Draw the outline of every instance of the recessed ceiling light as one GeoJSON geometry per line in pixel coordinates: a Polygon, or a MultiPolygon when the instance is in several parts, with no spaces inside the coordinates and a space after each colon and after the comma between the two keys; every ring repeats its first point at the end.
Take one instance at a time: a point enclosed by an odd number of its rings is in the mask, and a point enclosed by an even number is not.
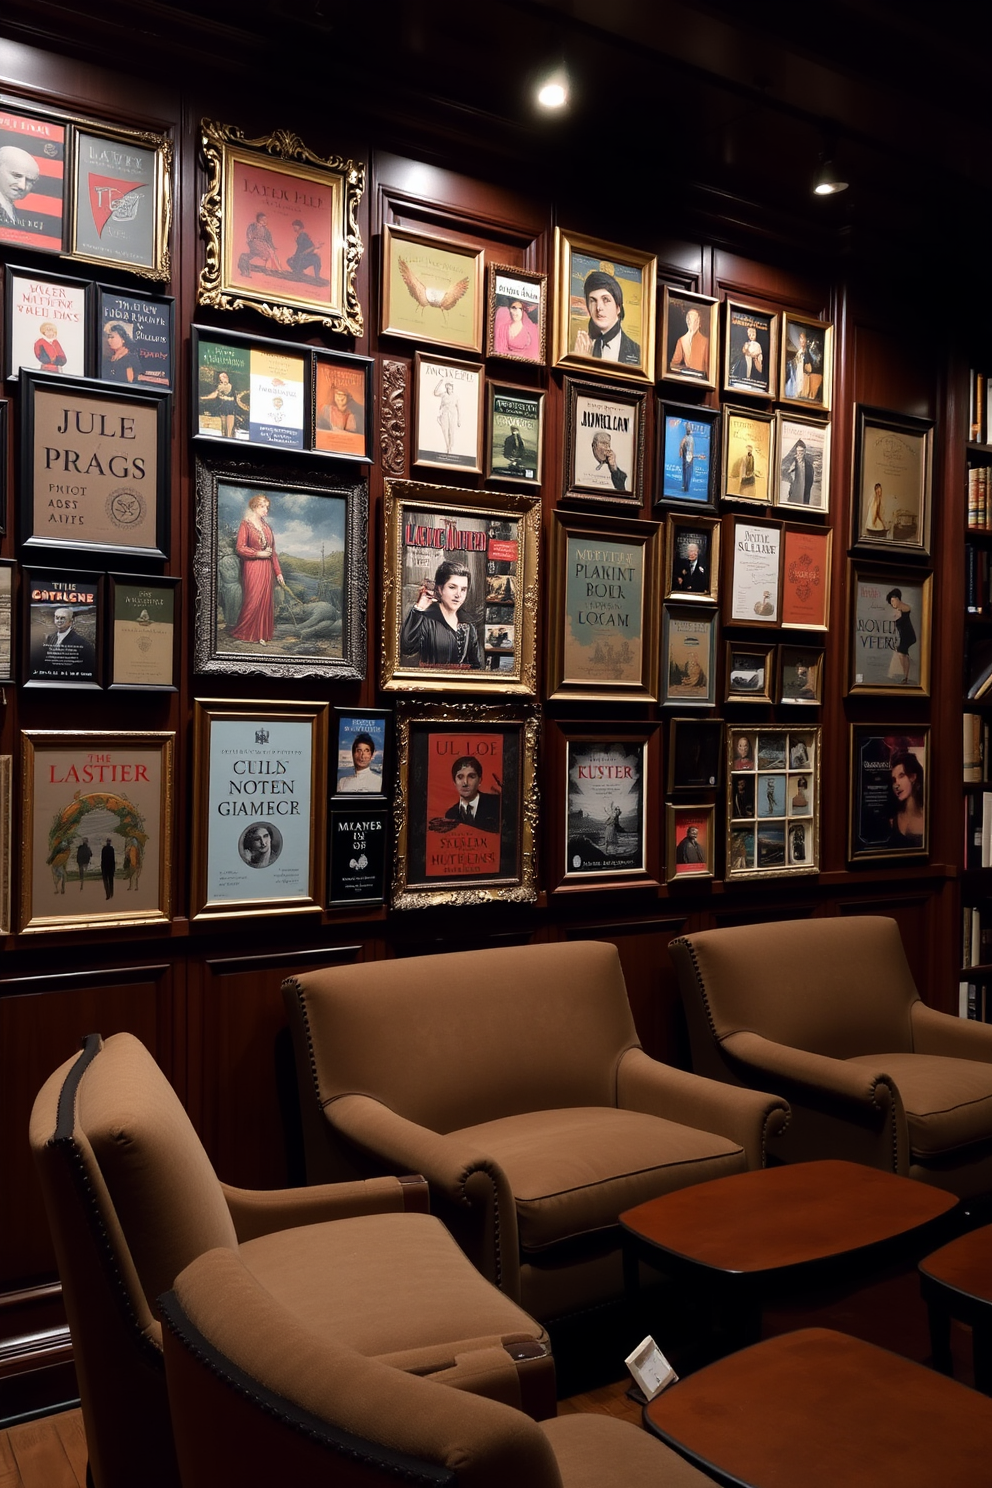
{"type": "Polygon", "coordinates": [[[563,67],[559,67],[553,72],[544,77],[537,86],[536,99],[541,108],[551,111],[557,110],[567,106],[569,95],[567,73],[563,67]]]}
{"type": "Polygon", "coordinates": [[[827,160],[822,163],[816,176],[813,188],[814,194],[821,195],[836,194],[848,189],[849,182],[840,179],[840,174],[832,160],[827,160]]]}

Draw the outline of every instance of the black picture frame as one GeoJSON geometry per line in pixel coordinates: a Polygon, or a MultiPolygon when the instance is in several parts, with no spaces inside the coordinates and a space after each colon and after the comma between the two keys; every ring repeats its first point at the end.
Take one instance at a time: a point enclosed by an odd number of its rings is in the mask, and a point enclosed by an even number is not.
{"type": "Polygon", "coordinates": [[[95,286],[95,298],[92,331],[92,374],[100,380],[118,385],[132,384],[173,390],[175,385],[175,306],[173,297],[137,292],[98,282],[95,286]],[[114,324],[122,325],[131,344],[121,362],[126,362],[122,375],[118,375],[104,345],[108,328],[114,324]],[[127,375],[129,370],[138,374],[133,377],[127,375]]]}
{"type": "Polygon", "coordinates": [[[668,793],[697,792],[718,788],[722,777],[723,749],[723,721],[719,719],[677,718],[670,719],[667,789],[668,793]]]}
{"type": "Polygon", "coordinates": [[[103,574],[75,568],[71,563],[24,569],[22,573],[22,678],[25,689],[103,690],[105,676],[104,661],[105,589],[103,574]],[[66,639],[54,646],[55,637],[63,627],[55,620],[57,611],[70,612],[72,622],[65,630],[66,639]]]}
{"type": "Polygon", "coordinates": [[[373,907],[385,903],[390,841],[390,809],[377,796],[354,797],[352,806],[332,805],[328,815],[328,908],[373,907]]]}
{"type": "Polygon", "coordinates": [[[333,802],[355,801],[357,795],[363,802],[383,799],[388,791],[393,769],[392,711],[388,709],[336,706],[333,710],[329,756],[330,794],[333,802]],[[357,744],[363,733],[372,739],[373,751],[367,765],[362,765],[362,773],[377,776],[377,782],[366,781],[361,786],[348,784],[350,780],[361,779],[355,754],[357,744]]]}
{"type": "Polygon", "coordinates": [[[711,513],[717,510],[720,487],[722,456],[720,424],[721,416],[718,410],[702,406],[680,404],[660,396],[656,403],[656,473],[654,502],[656,506],[689,509],[711,513]],[[691,452],[684,443],[688,435],[692,440],[691,452]]]}
{"type": "Polygon", "coordinates": [[[94,369],[91,339],[94,299],[92,282],[83,279],[8,263],[4,272],[4,306],[3,361],[4,377],[9,382],[18,383],[20,369],[43,372],[50,376],[91,376],[94,369]],[[52,339],[41,337],[40,331],[50,321],[58,334],[52,339]],[[44,348],[38,357],[27,353],[34,332],[38,332],[34,345],[44,348]],[[22,325],[18,306],[24,306],[24,320],[22,325]]]}
{"type": "Polygon", "coordinates": [[[16,663],[16,632],[15,613],[18,570],[14,560],[0,559],[0,684],[14,683],[15,679],[16,663]]]}
{"type": "Polygon", "coordinates": [[[643,499],[643,477],[647,392],[643,389],[592,382],[566,377],[564,381],[565,408],[564,497],[585,502],[597,502],[639,509],[643,499]],[[609,454],[605,460],[598,460],[594,446],[597,439],[604,454],[609,444],[609,454]]]}
{"type": "Polygon", "coordinates": [[[108,651],[105,687],[110,691],[175,692],[178,672],[178,648],[180,627],[179,592],[181,581],[178,577],[110,572],[107,576],[107,608],[105,629],[108,651]]]}

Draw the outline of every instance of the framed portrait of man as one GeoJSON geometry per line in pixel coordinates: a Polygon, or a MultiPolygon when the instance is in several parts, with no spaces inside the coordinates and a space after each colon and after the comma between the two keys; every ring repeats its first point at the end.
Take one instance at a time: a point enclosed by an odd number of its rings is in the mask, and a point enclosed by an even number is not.
{"type": "Polygon", "coordinates": [[[644,390],[616,388],[565,377],[565,496],[613,503],[617,502],[640,507],[642,500],[643,467],[645,436],[644,420],[647,396],[644,390]]]}
{"type": "Polygon", "coordinates": [[[665,599],[683,599],[689,602],[716,603],[719,595],[720,533],[720,519],[669,514],[666,520],[666,564],[665,599]]]}
{"type": "Polygon", "coordinates": [[[692,878],[712,878],[714,874],[715,856],[715,806],[711,804],[695,805],[666,803],[666,876],[669,884],[692,878]]]}
{"type": "Polygon", "coordinates": [[[799,312],[784,312],[781,342],[780,401],[826,411],[832,407],[833,365],[833,326],[831,322],[812,318],[799,312]]]}
{"type": "Polygon", "coordinates": [[[331,794],[336,797],[384,795],[391,766],[391,742],[388,737],[392,714],[388,710],[339,706],[334,709],[334,736],[331,760],[331,794]]]}
{"type": "Polygon", "coordinates": [[[773,497],[772,479],[774,458],[773,439],[774,425],[772,415],[736,407],[725,407],[722,417],[723,439],[723,472],[722,493],[727,500],[771,506],[773,497]]]}
{"type": "Polygon", "coordinates": [[[776,505],[787,508],[796,516],[821,515],[828,511],[830,491],[830,424],[799,417],[792,413],[779,411],[775,416],[775,478],[773,484],[776,505]]]}
{"type": "Polygon", "coordinates": [[[709,297],[678,290],[666,284],[663,289],[660,379],[714,389],[717,384],[718,358],[718,301],[709,297]]]}
{"type": "Polygon", "coordinates": [[[724,302],[724,336],[723,391],[732,393],[739,392],[758,397],[773,398],[777,393],[779,317],[776,313],[749,305],[728,297],[724,302]]]}
{"type": "Polygon", "coordinates": [[[61,253],[64,245],[64,210],[66,125],[62,117],[26,109],[9,101],[0,103],[0,244],[21,247],[41,252],[61,253]]]}
{"type": "Polygon", "coordinates": [[[22,571],[23,621],[23,685],[27,688],[51,688],[74,691],[101,689],[104,681],[104,575],[67,564],[45,568],[26,568],[22,571]]]}
{"type": "Polygon", "coordinates": [[[659,398],[656,411],[657,468],[654,500],[656,505],[690,504],[708,510],[716,510],[721,469],[720,414],[715,410],[699,406],[679,405],[659,398]]]}
{"type": "Polygon", "coordinates": [[[654,380],[656,258],[638,250],[586,238],[560,229],[555,230],[556,286],[554,329],[554,365],[581,369],[584,373],[600,372],[613,379],[631,379],[647,383],[654,380]]]}

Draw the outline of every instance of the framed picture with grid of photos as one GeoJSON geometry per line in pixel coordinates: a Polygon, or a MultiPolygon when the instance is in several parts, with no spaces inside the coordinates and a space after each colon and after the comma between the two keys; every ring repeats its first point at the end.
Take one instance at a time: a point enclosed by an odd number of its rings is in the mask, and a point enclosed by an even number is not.
{"type": "Polygon", "coordinates": [[[809,874],[819,872],[820,834],[820,729],[816,728],[761,726],[732,724],[726,729],[727,790],[726,830],[727,834],[726,881],[809,874]]]}

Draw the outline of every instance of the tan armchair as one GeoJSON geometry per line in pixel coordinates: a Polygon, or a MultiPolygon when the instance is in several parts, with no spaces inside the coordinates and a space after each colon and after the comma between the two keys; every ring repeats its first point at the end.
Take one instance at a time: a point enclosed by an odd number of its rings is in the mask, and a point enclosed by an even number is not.
{"type": "Polygon", "coordinates": [[[306,973],[283,984],[295,1039],[311,1178],[413,1167],[429,1179],[433,1207],[485,1275],[544,1321],[616,1297],[623,1292],[619,1212],[672,1189],[763,1164],[766,1143],[788,1120],[786,1102],[701,1079],[650,1059],[638,1045],[617,952],[611,944],[540,944],[367,963],[306,973]]]}
{"type": "Polygon", "coordinates": [[[793,1120],[776,1152],[785,1160],[848,1158],[929,1182],[964,1197],[992,1190],[992,1028],[933,1011],[920,1000],[894,920],[871,915],[751,925],[708,931],[674,940],[668,947],[679,977],[696,1071],[729,1083],[779,1091],[792,1106],[793,1120]]]}
{"type": "Polygon", "coordinates": [[[51,1226],[70,1328],[94,1488],[179,1488],[165,1390],[157,1298],[194,1257],[220,1246],[237,1255],[288,1312],[363,1355],[549,1415],[555,1410],[553,1365],[544,1330],[475,1272],[438,1220],[426,1213],[425,1182],[385,1177],[368,1182],[269,1192],[234,1189],[220,1183],[176,1095],[147,1051],[129,1034],[87,1037],[82,1053],[53,1073],[35,1100],[30,1135],[51,1226]]]}

